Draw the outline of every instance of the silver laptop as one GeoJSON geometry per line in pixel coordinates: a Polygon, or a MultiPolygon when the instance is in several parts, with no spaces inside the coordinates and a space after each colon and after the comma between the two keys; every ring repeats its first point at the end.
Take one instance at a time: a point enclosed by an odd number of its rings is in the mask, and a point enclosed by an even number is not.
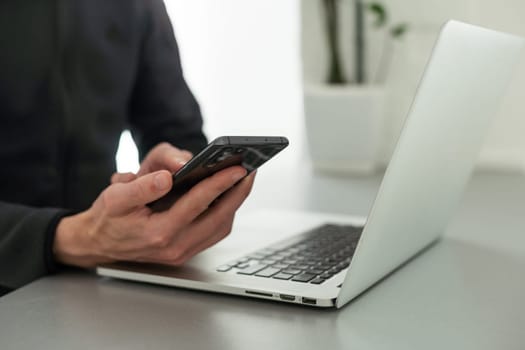
{"type": "Polygon", "coordinates": [[[97,267],[97,273],[105,276],[193,289],[253,297],[320,307],[341,307],[438,239],[458,206],[464,188],[469,178],[492,117],[497,111],[525,44],[522,38],[451,20],[443,26],[427,66],[403,129],[372,208],[367,219],[310,213],[296,213],[262,212],[238,219],[230,237],[197,256],[181,267],[120,263],[97,267]]]}

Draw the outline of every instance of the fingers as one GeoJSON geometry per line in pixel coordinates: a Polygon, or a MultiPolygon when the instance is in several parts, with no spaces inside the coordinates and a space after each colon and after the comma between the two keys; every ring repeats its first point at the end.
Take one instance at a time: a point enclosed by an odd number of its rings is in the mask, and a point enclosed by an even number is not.
{"type": "Polygon", "coordinates": [[[179,149],[168,143],[161,143],[152,149],[148,154],[142,163],[141,168],[138,175],[142,175],[159,170],[168,170],[172,172],[178,171],[186,162],[192,158],[193,154],[188,151],[179,149]]]}
{"type": "Polygon", "coordinates": [[[153,201],[159,198],[168,192],[172,185],[172,176],[169,171],[162,170],[157,172],[148,174],[126,183],[116,183],[108,187],[102,194],[106,209],[109,214],[118,215],[124,214],[153,201]]]}
{"type": "Polygon", "coordinates": [[[193,187],[184,195],[178,199],[168,211],[162,213],[158,213],[167,226],[171,227],[175,232],[187,226],[192,222],[211,205],[213,201],[230,188],[246,175],[247,170],[240,166],[234,166],[223,170],[203,180],[193,187]]]}
{"type": "Polygon", "coordinates": [[[137,175],[133,173],[129,172],[125,173],[114,173],[111,178],[111,184],[118,183],[127,183],[137,178],[137,175]]]}
{"type": "Polygon", "coordinates": [[[175,237],[169,246],[153,253],[147,257],[153,262],[175,265],[182,264],[195,255],[220,241],[226,237],[231,231],[236,210],[237,210],[249,194],[253,185],[255,174],[252,174],[244,179],[239,183],[228,191],[211,207],[203,214],[196,219],[190,226],[175,237]]]}
{"type": "MultiPolygon", "coordinates": [[[[252,173],[222,195],[214,203],[209,209],[195,220],[195,225],[197,229],[202,228],[204,233],[205,232],[204,228],[211,228],[224,226],[224,220],[220,218],[231,218],[232,222],[235,213],[246,199],[251,191],[254,183],[255,173],[252,173]]],[[[231,222],[230,222],[226,224],[227,228],[231,228],[231,222]]]]}
{"type": "Polygon", "coordinates": [[[203,215],[198,218],[194,226],[195,230],[192,234],[178,238],[176,244],[178,243],[186,253],[175,260],[175,264],[182,264],[198,253],[210,247],[226,237],[231,231],[235,214],[250,193],[253,186],[255,173],[243,180],[237,185],[224,194],[216,204],[212,207],[203,215]],[[213,231],[215,234],[208,234],[213,231]]]}

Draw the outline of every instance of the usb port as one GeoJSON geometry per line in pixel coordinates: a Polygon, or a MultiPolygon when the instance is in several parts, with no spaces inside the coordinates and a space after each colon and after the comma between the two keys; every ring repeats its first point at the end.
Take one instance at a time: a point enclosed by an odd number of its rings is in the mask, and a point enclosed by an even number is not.
{"type": "Polygon", "coordinates": [[[316,299],[308,298],[303,297],[302,299],[302,303],[312,305],[316,305],[316,299]]]}
{"type": "Polygon", "coordinates": [[[295,296],[292,295],[280,294],[280,299],[287,301],[295,301],[295,296]]]}

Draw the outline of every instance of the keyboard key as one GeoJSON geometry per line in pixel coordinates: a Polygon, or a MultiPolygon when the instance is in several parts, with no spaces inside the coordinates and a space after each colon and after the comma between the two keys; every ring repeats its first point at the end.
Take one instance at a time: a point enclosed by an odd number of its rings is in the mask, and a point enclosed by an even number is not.
{"type": "Polygon", "coordinates": [[[332,268],[332,266],[324,263],[323,264],[317,265],[317,268],[324,270],[328,270],[332,268]]]}
{"type": "Polygon", "coordinates": [[[308,273],[302,273],[292,278],[292,281],[301,282],[307,282],[311,280],[316,277],[316,275],[308,273]]]}
{"type": "Polygon", "coordinates": [[[316,277],[316,278],[310,281],[310,283],[315,284],[320,284],[324,282],[326,280],[320,277],[316,277]]]}
{"type": "Polygon", "coordinates": [[[321,278],[328,279],[330,278],[335,274],[330,272],[326,272],[320,275],[321,278]]]}
{"type": "Polygon", "coordinates": [[[343,269],[347,268],[349,265],[349,263],[343,262],[341,264],[340,262],[337,266],[338,268],[343,269]]]}
{"type": "Polygon", "coordinates": [[[289,267],[289,265],[288,264],[284,264],[278,263],[279,264],[274,264],[273,266],[274,268],[285,269],[289,267]]]}
{"type": "Polygon", "coordinates": [[[297,260],[290,259],[286,259],[282,261],[283,263],[288,264],[296,264],[297,262],[297,260]]]}
{"type": "Polygon", "coordinates": [[[326,272],[332,273],[334,275],[338,273],[339,271],[340,273],[340,269],[336,268],[338,267],[334,267],[332,268],[326,272]]]}
{"type": "Polygon", "coordinates": [[[260,263],[270,265],[277,263],[277,260],[269,259],[265,259],[260,261],[262,262],[260,263]]]}
{"type": "Polygon", "coordinates": [[[302,272],[301,270],[293,269],[286,269],[281,272],[294,275],[301,273],[302,272]]]}
{"type": "Polygon", "coordinates": [[[267,267],[267,265],[263,264],[256,264],[237,272],[238,274],[247,275],[252,275],[267,267]]]}
{"type": "Polygon", "coordinates": [[[289,267],[293,268],[291,269],[303,270],[307,270],[311,267],[310,266],[302,264],[295,264],[289,267]]]}
{"type": "Polygon", "coordinates": [[[219,266],[216,270],[216,271],[221,272],[225,272],[231,270],[232,266],[230,265],[221,265],[223,266],[219,266]]]}
{"type": "Polygon", "coordinates": [[[274,275],[280,271],[280,269],[272,268],[273,267],[269,267],[260,271],[255,274],[256,276],[265,277],[270,277],[274,275]]]}
{"type": "Polygon", "coordinates": [[[278,279],[284,280],[288,280],[293,277],[293,275],[284,273],[280,272],[282,273],[279,273],[273,276],[273,278],[278,279]]]}
{"type": "Polygon", "coordinates": [[[287,256],[288,255],[284,255],[279,253],[277,254],[271,255],[269,258],[276,260],[281,260],[286,258],[287,256]]]}

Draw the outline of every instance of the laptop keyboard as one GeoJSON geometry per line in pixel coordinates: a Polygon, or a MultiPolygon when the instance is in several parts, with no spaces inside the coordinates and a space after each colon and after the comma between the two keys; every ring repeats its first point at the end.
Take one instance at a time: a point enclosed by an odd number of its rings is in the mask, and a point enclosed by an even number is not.
{"type": "Polygon", "coordinates": [[[326,224],[300,235],[292,241],[287,241],[279,245],[274,245],[255,252],[228,264],[220,266],[215,270],[219,272],[228,272],[265,278],[269,278],[304,283],[321,284],[349,266],[352,257],[361,233],[362,227],[343,225],[326,224]]]}

